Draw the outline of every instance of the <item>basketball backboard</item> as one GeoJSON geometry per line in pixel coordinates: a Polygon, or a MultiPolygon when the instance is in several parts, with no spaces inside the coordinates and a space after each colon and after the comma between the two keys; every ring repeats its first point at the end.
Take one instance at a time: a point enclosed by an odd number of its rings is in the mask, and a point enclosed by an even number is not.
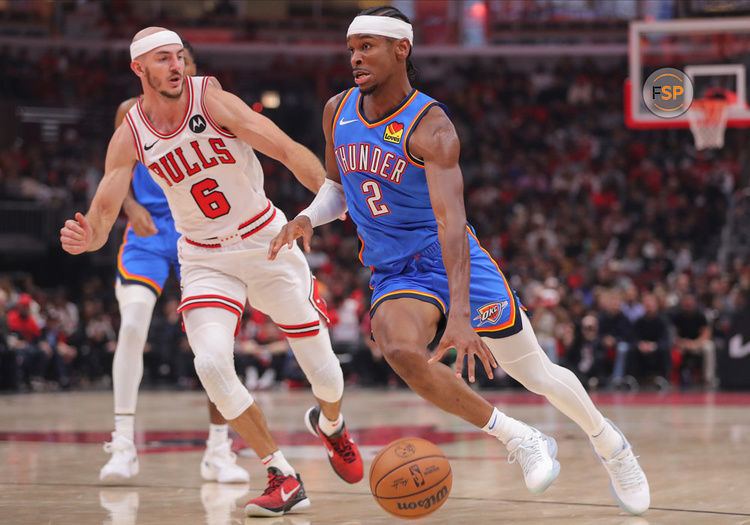
{"type": "Polygon", "coordinates": [[[689,128],[689,111],[675,118],[662,118],[650,112],[643,100],[642,89],[644,81],[655,71],[662,68],[676,68],[684,72],[691,80],[693,85],[694,99],[703,98],[711,88],[721,88],[737,94],[737,99],[730,103],[727,122],[728,127],[750,127],[750,111],[747,100],[748,80],[747,70],[750,66],[750,17],[691,19],[668,21],[643,21],[631,22],[629,30],[629,76],[624,89],[625,120],[628,127],[636,129],[689,128]]]}

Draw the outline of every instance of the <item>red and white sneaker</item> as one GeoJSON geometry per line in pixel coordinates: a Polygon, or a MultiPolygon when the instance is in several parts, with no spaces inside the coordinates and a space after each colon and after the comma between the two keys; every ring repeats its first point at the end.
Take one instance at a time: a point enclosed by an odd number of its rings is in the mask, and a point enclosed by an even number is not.
{"type": "Polygon", "coordinates": [[[294,509],[297,510],[309,507],[310,501],[305,494],[304,487],[298,474],[294,476],[286,476],[278,469],[270,466],[267,470],[269,479],[268,486],[261,496],[248,501],[245,507],[246,516],[278,517],[294,509]]]}
{"type": "Polygon", "coordinates": [[[311,433],[321,438],[326,447],[330,463],[333,469],[340,478],[351,484],[359,482],[363,477],[363,462],[358,449],[344,425],[340,431],[331,436],[326,436],[318,426],[320,407],[311,407],[305,415],[305,425],[311,433]]]}

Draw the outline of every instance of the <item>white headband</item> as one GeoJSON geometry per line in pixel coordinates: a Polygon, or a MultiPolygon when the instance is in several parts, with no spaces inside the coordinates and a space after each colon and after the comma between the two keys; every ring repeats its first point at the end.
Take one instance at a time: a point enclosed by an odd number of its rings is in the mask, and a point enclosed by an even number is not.
{"type": "Polygon", "coordinates": [[[178,34],[169,30],[164,30],[151,34],[132,43],[131,42],[130,49],[131,60],[135,60],[135,58],[164,45],[175,44],[183,45],[181,40],[178,34]]]}
{"type": "Polygon", "coordinates": [[[370,34],[383,36],[398,39],[408,38],[410,44],[413,44],[413,32],[411,24],[392,17],[367,15],[359,15],[354,18],[347,31],[347,37],[356,34],[370,34]]]}

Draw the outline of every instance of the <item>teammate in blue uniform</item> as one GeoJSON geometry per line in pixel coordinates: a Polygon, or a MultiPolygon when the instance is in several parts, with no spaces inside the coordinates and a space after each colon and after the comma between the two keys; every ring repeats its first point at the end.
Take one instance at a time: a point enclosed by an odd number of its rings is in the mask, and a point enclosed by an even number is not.
{"type": "Polygon", "coordinates": [[[472,423],[505,444],[511,460],[520,462],[528,489],[539,494],[559,475],[556,440],[502,413],[469,388],[461,378],[463,359],[468,356],[468,381],[475,381],[475,358],[480,360],[490,378],[497,363],[509,374],[532,391],[543,395],[587,432],[610,477],[615,498],[624,509],[636,515],[646,511],[650,503],[649,485],[624,435],[598,411],[573,373],[550,362],[538,343],[522,307],[496,263],[480,245],[464,214],[462,173],[458,164],[460,144],[445,106],[411,87],[412,28],[407,17],[390,5],[364,10],[351,23],[346,37],[356,86],[330,99],[322,116],[326,145],[327,180],[309,207],[288,223],[268,248],[272,260],[281,248],[302,236],[304,249],[308,250],[313,227],[332,221],[347,209],[355,223],[362,246],[359,258],[372,269],[372,334],[390,365],[414,391],[437,406],[472,423]],[[457,349],[456,373],[439,361],[448,348],[457,349]],[[445,327],[434,355],[427,350],[443,322],[445,327]]]}
{"type": "MultiPolygon", "coordinates": [[[[138,473],[139,467],[134,441],[134,423],[138,389],[143,374],[143,353],[153,309],[172,268],[180,280],[177,250],[177,241],[179,237],[164,193],[142,164],[138,163],[134,171],[130,191],[123,204],[123,209],[130,220],[117,256],[117,276],[116,291],[121,317],[121,323],[113,364],[113,381],[115,420],[115,430],[112,434],[112,441],[105,444],[105,450],[113,455],[100,472],[100,481],[115,482],[130,479],[138,473]]],[[[207,480],[225,482],[245,482],[249,480],[247,472],[236,464],[236,457],[231,448],[227,423],[214,404],[209,401],[210,425],[206,451],[201,462],[201,476],[207,480]]],[[[192,47],[184,41],[185,71],[187,75],[195,75],[196,69],[192,47]]],[[[115,121],[115,130],[119,126],[128,110],[136,103],[136,99],[128,99],[119,106],[115,121]]]]}

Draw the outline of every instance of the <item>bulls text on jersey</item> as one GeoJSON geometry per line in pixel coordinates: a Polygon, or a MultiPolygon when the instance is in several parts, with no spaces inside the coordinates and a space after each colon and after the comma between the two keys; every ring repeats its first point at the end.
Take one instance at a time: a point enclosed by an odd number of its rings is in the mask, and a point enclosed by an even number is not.
{"type": "Polygon", "coordinates": [[[206,154],[201,150],[198,140],[193,140],[189,144],[193,151],[183,151],[182,147],[178,147],[162,156],[155,162],[151,163],[147,168],[163,179],[170,187],[174,183],[180,183],[186,176],[191,176],[203,170],[211,168],[220,164],[235,164],[236,161],[221,138],[212,138],[208,140],[213,153],[206,154]],[[180,166],[184,169],[184,173],[180,166]]]}

